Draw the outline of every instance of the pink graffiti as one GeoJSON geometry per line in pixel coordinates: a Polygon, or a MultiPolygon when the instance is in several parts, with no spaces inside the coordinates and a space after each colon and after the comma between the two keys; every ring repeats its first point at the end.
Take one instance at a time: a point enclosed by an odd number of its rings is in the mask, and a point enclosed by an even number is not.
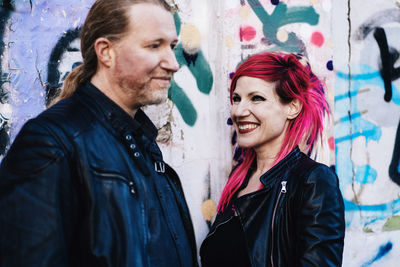
{"type": "Polygon", "coordinates": [[[255,38],[256,34],[256,31],[254,27],[250,26],[241,26],[240,29],[239,33],[240,37],[240,41],[246,40],[244,41],[250,41],[255,38]]]}
{"type": "Polygon", "coordinates": [[[319,47],[321,47],[323,45],[324,41],[324,37],[322,33],[317,31],[313,33],[311,37],[311,43],[316,46],[319,47]]]}
{"type": "Polygon", "coordinates": [[[334,137],[330,137],[328,140],[328,144],[330,149],[333,150],[335,149],[335,142],[334,137]]]}

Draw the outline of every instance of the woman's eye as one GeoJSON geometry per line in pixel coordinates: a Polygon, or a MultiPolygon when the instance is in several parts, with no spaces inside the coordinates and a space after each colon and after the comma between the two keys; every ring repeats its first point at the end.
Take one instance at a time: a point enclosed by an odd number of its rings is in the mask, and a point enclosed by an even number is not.
{"type": "Polygon", "coordinates": [[[266,99],[265,98],[261,96],[256,95],[252,97],[252,101],[265,101],[266,99]]]}
{"type": "Polygon", "coordinates": [[[239,96],[233,96],[232,99],[232,101],[236,103],[236,102],[240,102],[240,100],[241,100],[239,96]]]}

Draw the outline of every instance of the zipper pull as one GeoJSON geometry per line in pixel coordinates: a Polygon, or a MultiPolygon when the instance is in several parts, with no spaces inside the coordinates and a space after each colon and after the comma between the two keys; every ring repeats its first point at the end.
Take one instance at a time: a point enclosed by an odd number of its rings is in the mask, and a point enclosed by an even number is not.
{"type": "Polygon", "coordinates": [[[282,188],[281,189],[281,193],[286,193],[287,191],[286,192],[286,187],[287,181],[283,181],[281,182],[282,188]]]}

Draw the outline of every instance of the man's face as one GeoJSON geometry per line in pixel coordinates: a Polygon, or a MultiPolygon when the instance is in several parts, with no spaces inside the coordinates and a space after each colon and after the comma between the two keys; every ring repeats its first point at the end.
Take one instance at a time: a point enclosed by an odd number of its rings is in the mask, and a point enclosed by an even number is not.
{"type": "Polygon", "coordinates": [[[178,40],[173,17],[171,13],[159,6],[151,4],[137,4],[132,6],[128,13],[131,20],[131,24],[125,36],[119,41],[115,43],[115,63],[112,70],[113,82],[124,95],[129,98],[131,106],[139,107],[151,104],[158,104],[166,100],[168,94],[168,90],[173,73],[177,71],[179,67],[175,57],[174,50],[178,40]]]}

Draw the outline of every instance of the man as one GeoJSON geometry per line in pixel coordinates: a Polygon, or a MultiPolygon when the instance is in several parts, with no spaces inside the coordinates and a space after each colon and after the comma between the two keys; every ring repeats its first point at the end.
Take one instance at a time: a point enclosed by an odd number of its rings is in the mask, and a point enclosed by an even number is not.
{"type": "Polygon", "coordinates": [[[72,71],[67,78],[57,103],[34,119],[26,123],[3,160],[0,170],[0,266],[197,266],[194,232],[179,179],[174,171],[163,162],[162,155],[155,141],[157,130],[145,114],[139,108],[143,106],[165,101],[172,76],[179,69],[173,50],[178,40],[171,8],[162,0],[97,0],[89,12],[81,31],[81,47],[83,63],[72,71]]]}

